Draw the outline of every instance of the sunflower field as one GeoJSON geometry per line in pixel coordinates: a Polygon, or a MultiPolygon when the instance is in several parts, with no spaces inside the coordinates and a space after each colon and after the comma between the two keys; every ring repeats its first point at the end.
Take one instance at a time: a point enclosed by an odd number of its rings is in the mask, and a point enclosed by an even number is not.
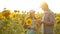
{"type": "MultiPolygon", "coordinates": [[[[26,27],[27,28],[26,26],[31,24],[32,19],[31,21],[31,19],[26,20],[27,17],[29,17],[29,12],[24,11],[23,10],[21,15],[19,10],[13,10],[15,11],[11,13],[11,11],[9,10],[2,10],[4,11],[0,12],[0,34],[26,34],[26,29],[27,31],[26,27]],[[26,23],[25,24],[25,22],[26,22],[26,23]],[[28,25],[25,25],[26,24],[28,25]]],[[[55,13],[55,20],[56,20],[54,28],[54,33],[56,34],[60,34],[60,14],[59,13],[55,13]]],[[[39,13],[39,12],[35,14],[36,17],[40,19],[42,18],[42,13],[39,13]]],[[[41,34],[41,32],[41,27],[39,31],[36,32],[40,32],[40,33],[37,34],[41,34]]]]}

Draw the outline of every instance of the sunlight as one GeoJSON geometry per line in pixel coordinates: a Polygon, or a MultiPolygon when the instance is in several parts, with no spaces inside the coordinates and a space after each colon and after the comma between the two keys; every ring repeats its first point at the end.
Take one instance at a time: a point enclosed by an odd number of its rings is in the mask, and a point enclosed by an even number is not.
{"type": "Polygon", "coordinates": [[[26,10],[27,12],[31,9],[37,10],[35,11],[37,12],[41,12],[41,9],[39,8],[40,4],[42,1],[46,1],[48,4],[50,9],[55,13],[59,13],[60,10],[59,9],[60,7],[59,2],[60,4],[59,0],[1,0],[0,3],[0,11],[4,10],[2,9],[4,8],[8,8],[6,9],[12,10],[13,13],[13,10],[17,9],[23,11],[21,10],[26,10]]]}

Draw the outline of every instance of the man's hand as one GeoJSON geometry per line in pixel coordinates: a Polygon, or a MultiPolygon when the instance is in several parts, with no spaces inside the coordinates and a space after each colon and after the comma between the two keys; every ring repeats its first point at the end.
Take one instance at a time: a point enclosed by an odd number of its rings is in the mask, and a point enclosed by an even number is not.
{"type": "Polygon", "coordinates": [[[48,26],[50,26],[54,25],[53,22],[50,22],[42,21],[42,23],[48,26]]]}

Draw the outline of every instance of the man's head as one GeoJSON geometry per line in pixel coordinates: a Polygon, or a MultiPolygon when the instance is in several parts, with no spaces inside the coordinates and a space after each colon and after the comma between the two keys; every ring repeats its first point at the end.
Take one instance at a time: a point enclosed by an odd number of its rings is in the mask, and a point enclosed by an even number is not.
{"type": "Polygon", "coordinates": [[[43,8],[41,9],[45,11],[49,9],[48,6],[48,4],[46,2],[42,2],[40,6],[40,8],[43,8]]]}

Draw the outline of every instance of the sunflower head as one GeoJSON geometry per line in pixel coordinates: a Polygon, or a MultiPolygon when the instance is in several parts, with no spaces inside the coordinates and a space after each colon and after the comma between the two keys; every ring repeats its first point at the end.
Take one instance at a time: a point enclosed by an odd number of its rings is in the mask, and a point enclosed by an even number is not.
{"type": "Polygon", "coordinates": [[[11,14],[10,10],[4,10],[2,13],[2,14],[5,18],[9,16],[11,14]]]}
{"type": "Polygon", "coordinates": [[[5,30],[8,28],[5,26],[1,27],[5,30]]]}
{"type": "Polygon", "coordinates": [[[27,25],[31,25],[32,23],[32,19],[30,18],[28,18],[25,23],[27,25]]]}
{"type": "Polygon", "coordinates": [[[13,15],[12,13],[8,16],[11,18],[13,18],[14,13],[13,15]]]}

